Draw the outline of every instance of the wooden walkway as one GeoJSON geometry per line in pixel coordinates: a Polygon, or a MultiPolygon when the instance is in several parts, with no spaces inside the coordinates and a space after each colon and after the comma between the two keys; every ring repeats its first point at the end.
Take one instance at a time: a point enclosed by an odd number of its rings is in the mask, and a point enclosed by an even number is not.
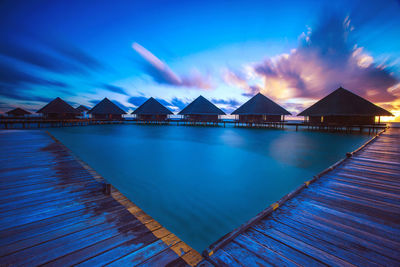
{"type": "Polygon", "coordinates": [[[32,266],[41,265],[66,266],[72,265],[93,266],[106,265],[123,266],[127,265],[156,266],[194,266],[202,259],[200,255],[163,227],[131,202],[115,189],[110,196],[103,193],[104,180],[78,160],[61,144],[52,139],[49,134],[42,130],[0,131],[0,266],[32,266]]]}
{"type": "Polygon", "coordinates": [[[317,266],[322,265],[345,266],[400,266],[400,129],[391,128],[340,164],[334,169],[326,173],[310,184],[306,183],[294,196],[289,195],[282,207],[275,203],[246,225],[227,235],[213,245],[204,253],[210,263],[220,266],[265,266],[274,265],[283,266],[290,265],[317,266]]]}

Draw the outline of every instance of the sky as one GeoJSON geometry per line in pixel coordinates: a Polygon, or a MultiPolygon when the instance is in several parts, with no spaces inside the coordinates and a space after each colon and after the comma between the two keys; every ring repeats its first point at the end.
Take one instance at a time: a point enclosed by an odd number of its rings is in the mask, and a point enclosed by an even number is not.
{"type": "Polygon", "coordinates": [[[21,107],[34,112],[55,97],[61,97],[75,107],[82,104],[90,108],[106,96],[130,113],[150,96],[154,97],[176,113],[201,94],[229,114],[259,91],[287,109],[294,115],[341,86],[392,112],[400,122],[400,0],[360,1],[318,1],[314,0],[298,1],[268,1],[264,0],[228,1],[136,1],[128,0],[105,1],[43,0],[27,1],[1,0],[0,5],[0,111],[4,112],[16,107],[21,107]]]}

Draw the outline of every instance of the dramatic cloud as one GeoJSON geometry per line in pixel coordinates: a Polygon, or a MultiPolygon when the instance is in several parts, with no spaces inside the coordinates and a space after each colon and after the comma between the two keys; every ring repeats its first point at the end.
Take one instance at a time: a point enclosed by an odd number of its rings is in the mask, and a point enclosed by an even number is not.
{"type": "MultiPolygon", "coordinates": [[[[118,100],[112,100],[110,99],[112,102],[125,111],[126,111],[130,108],[117,101],[118,100]]],[[[93,107],[98,104],[98,103],[102,101],[102,99],[100,100],[96,99],[98,100],[89,100],[89,102],[93,107]]]]}
{"type": "Polygon", "coordinates": [[[86,70],[77,65],[61,59],[50,54],[37,50],[32,49],[29,47],[25,47],[19,44],[15,43],[10,43],[2,42],[0,45],[0,54],[27,64],[29,64],[43,69],[47,71],[64,74],[87,74],[86,70]]]}
{"type": "Polygon", "coordinates": [[[85,67],[90,70],[94,71],[98,70],[102,70],[106,69],[106,67],[96,59],[90,55],[86,53],[80,49],[70,44],[67,45],[67,44],[59,42],[49,41],[48,44],[56,51],[70,60],[85,67]]]}
{"type": "Polygon", "coordinates": [[[111,101],[119,107],[126,112],[128,109],[129,111],[129,107],[128,107],[116,100],[113,100],[111,101]]]}
{"type": "Polygon", "coordinates": [[[177,109],[181,110],[185,108],[186,107],[188,103],[176,97],[171,100],[171,105],[172,105],[176,107],[177,107],[177,109]]]}
{"type": "Polygon", "coordinates": [[[170,105],[172,104],[167,101],[163,99],[159,98],[155,98],[158,102],[165,106],[172,106],[170,105]]]}
{"type": "Polygon", "coordinates": [[[145,61],[143,66],[145,71],[149,75],[157,82],[161,84],[166,84],[176,86],[189,87],[193,88],[206,89],[211,89],[212,87],[209,78],[203,77],[200,73],[196,72],[191,73],[191,75],[183,76],[185,75],[179,75],[175,73],[169,68],[167,64],[163,62],[154,55],[149,51],[137,43],[133,43],[132,47],[145,61]]]}
{"type": "Polygon", "coordinates": [[[101,88],[102,87],[110,91],[121,94],[129,96],[129,95],[125,90],[124,88],[118,86],[107,84],[101,84],[101,88]]]}
{"type": "Polygon", "coordinates": [[[253,64],[239,74],[232,71],[226,74],[224,80],[236,85],[245,90],[245,95],[250,95],[259,90],[271,98],[286,100],[296,98],[308,98],[317,99],[325,96],[340,86],[348,89],[370,100],[378,103],[391,102],[397,98],[395,90],[389,90],[399,85],[399,79],[393,75],[389,69],[375,63],[374,58],[348,37],[354,29],[349,17],[343,18],[335,14],[325,15],[319,25],[300,36],[300,43],[297,49],[293,49],[289,54],[284,54],[268,59],[261,63],[253,64]],[[257,83],[261,78],[262,84],[257,83]]]}
{"type": "Polygon", "coordinates": [[[8,64],[3,64],[5,63],[0,62],[0,83],[4,87],[13,88],[17,86],[20,87],[27,84],[32,84],[45,86],[60,87],[64,88],[67,87],[67,84],[57,81],[45,79],[20,71],[8,64]]]}
{"type": "Polygon", "coordinates": [[[5,86],[0,84],[0,97],[10,98],[16,100],[33,101],[38,102],[42,102],[46,103],[52,100],[52,98],[40,96],[38,95],[32,95],[30,91],[28,90],[19,90],[17,91],[12,88],[5,86]]]}
{"type": "MultiPolygon", "coordinates": [[[[186,105],[186,103],[178,98],[174,97],[171,101],[167,101],[163,99],[159,98],[154,98],[163,105],[169,108],[171,108],[175,110],[178,109],[183,109],[186,105]]],[[[128,103],[129,103],[137,107],[141,105],[147,100],[148,100],[148,97],[140,96],[133,96],[128,99],[128,103]]]]}
{"type": "Polygon", "coordinates": [[[223,104],[233,106],[238,106],[240,104],[237,100],[233,99],[227,99],[229,100],[221,99],[211,99],[211,102],[215,104],[223,104]]]}
{"type": "Polygon", "coordinates": [[[130,97],[128,100],[129,103],[137,107],[144,103],[148,98],[143,96],[132,96],[134,97],[130,97]]]}
{"type": "MultiPolygon", "coordinates": [[[[235,86],[241,88],[245,90],[245,93],[242,93],[242,95],[250,97],[254,96],[256,94],[262,90],[262,86],[257,84],[252,83],[252,78],[250,77],[246,77],[245,74],[238,71],[235,71],[227,69],[224,71],[223,78],[224,82],[230,85],[235,86]]],[[[251,72],[254,70],[250,70],[251,72]]]]}
{"type": "Polygon", "coordinates": [[[233,99],[227,99],[229,100],[221,99],[211,99],[211,102],[217,105],[221,105],[220,108],[225,111],[225,112],[229,114],[241,105],[237,100],[233,99]]]}

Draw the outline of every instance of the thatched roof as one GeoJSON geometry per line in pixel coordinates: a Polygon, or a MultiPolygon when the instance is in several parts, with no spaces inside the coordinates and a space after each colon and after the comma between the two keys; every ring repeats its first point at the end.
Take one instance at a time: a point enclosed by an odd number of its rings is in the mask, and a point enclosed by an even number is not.
{"type": "Polygon", "coordinates": [[[143,115],[164,115],[173,114],[170,110],[160,103],[155,99],[152,97],[151,97],[134,111],[133,110],[132,114],[143,115]]]}
{"type": "Polygon", "coordinates": [[[70,105],[60,98],[58,96],[57,98],[53,100],[36,112],[38,113],[49,114],[49,113],[56,114],[78,114],[78,112],[70,105]]]}
{"type": "Polygon", "coordinates": [[[87,106],[81,105],[75,109],[80,113],[82,113],[86,111],[89,111],[89,108],[85,107],[87,106]]]}
{"type": "Polygon", "coordinates": [[[12,116],[22,116],[31,114],[32,113],[21,108],[16,108],[12,110],[11,110],[5,113],[12,116]]]}
{"type": "Polygon", "coordinates": [[[202,96],[200,96],[197,98],[177,114],[181,115],[225,115],[226,113],[224,112],[202,96]]]}
{"type": "Polygon", "coordinates": [[[245,103],[233,112],[230,114],[235,115],[292,115],[289,112],[262,94],[258,93],[245,103]]]}
{"type": "Polygon", "coordinates": [[[115,115],[122,114],[126,114],[126,112],[120,108],[115,104],[108,99],[109,98],[104,98],[104,99],[92,108],[89,112],[91,114],[108,114],[115,115]]]}
{"type": "Polygon", "coordinates": [[[327,96],[317,102],[302,112],[297,115],[299,116],[392,116],[394,115],[384,109],[379,107],[365,99],[341,87],[336,90],[327,96]]]}

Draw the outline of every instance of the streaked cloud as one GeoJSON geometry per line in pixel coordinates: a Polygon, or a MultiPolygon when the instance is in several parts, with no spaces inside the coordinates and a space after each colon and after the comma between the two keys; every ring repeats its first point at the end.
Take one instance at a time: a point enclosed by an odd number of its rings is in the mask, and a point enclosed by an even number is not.
{"type": "Polygon", "coordinates": [[[400,84],[399,78],[394,75],[390,68],[378,64],[365,48],[357,46],[353,38],[349,38],[354,28],[349,17],[342,17],[335,14],[325,14],[314,28],[308,28],[306,33],[300,34],[299,46],[288,53],[264,60],[263,62],[251,64],[247,69],[239,73],[232,71],[225,73],[224,80],[241,88],[245,91],[244,95],[250,95],[259,90],[273,99],[285,101],[295,98],[300,99],[304,98],[315,99],[321,98],[340,86],[347,88],[360,95],[372,101],[379,103],[384,103],[393,101],[400,96],[395,94],[400,84]],[[253,85],[253,81],[261,78],[262,84],[253,85]],[[251,74],[245,74],[250,70],[251,74]]]}
{"type": "Polygon", "coordinates": [[[143,96],[133,96],[128,99],[128,102],[136,107],[137,107],[144,103],[148,98],[143,96]]]}
{"type": "Polygon", "coordinates": [[[198,72],[194,71],[188,75],[179,75],[174,72],[167,64],[162,61],[149,51],[138,43],[134,43],[132,47],[144,60],[143,66],[146,73],[152,77],[155,82],[162,84],[166,84],[174,86],[194,88],[203,89],[211,89],[212,87],[209,77],[205,77],[198,72]]]}
{"type": "Polygon", "coordinates": [[[217,105],[224,111],[228,114],[230,113],[240,106],[243,103],[239,103],[237,100],[230,98],[232,99],[211,99],[211,102],[217,105]]]}
{"type": "Polygon", "coordinates": [[[100,84],[101,87],[112,92],[122,94],[128,96],[129,96],[129,95],[124,88],[117,86],[109,84],[108,84],[102,83],[104,84],[100,84]]]}

